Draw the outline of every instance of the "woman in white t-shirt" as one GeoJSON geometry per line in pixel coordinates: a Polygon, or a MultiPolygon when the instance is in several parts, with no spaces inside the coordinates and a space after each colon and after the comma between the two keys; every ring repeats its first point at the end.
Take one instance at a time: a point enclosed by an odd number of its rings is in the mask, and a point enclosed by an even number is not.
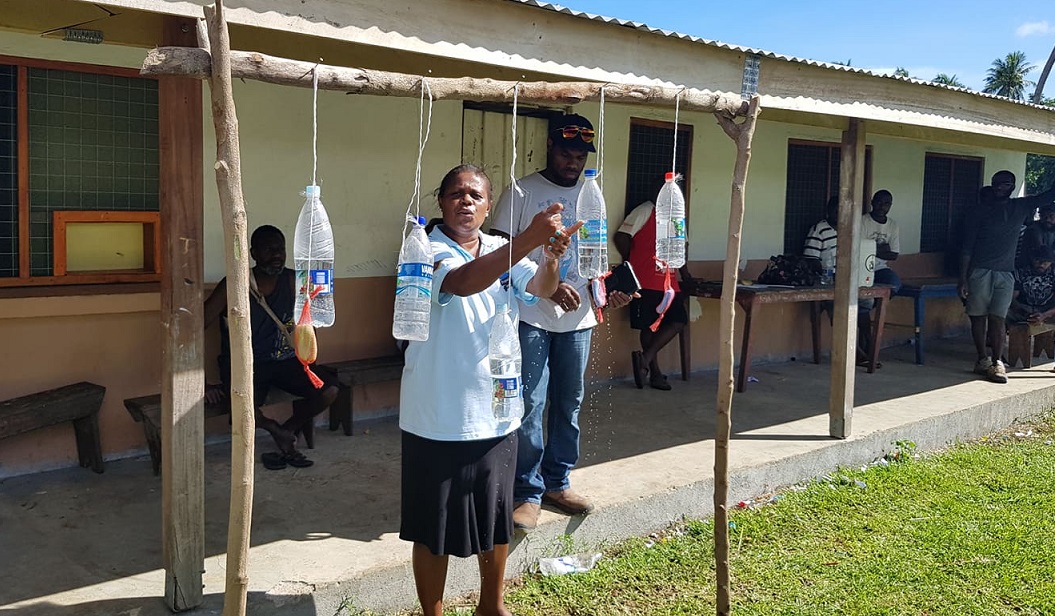
{"type": "Polygon", "coordinates": [[[491,408],[492,384],[488,361],[488,338],[497,310],[508,305],[515,312],[517,304],[508,290],[527,303],[553,294],[559,282],[558,262],[581,223],[563,228],[559,203],[536,215],[527,229],[510,241],[479,232],[493,201],[490,181],[483,170],[470,164],[452,169],[443,179],[437,196],[444,221],[430,232],[435,263],[429,340],[408,344],[400,398],[400,427],[402,431],[402,493],[400,537],[413,543],[413,567],[418,596],[425,616],[441,616],[448,557],[478,555],[482,584],[476,614],[502,616],[510,614],[504,605],[505,566],[512,534],[513,484],[520,419],[496,420],[491,408]],[[541,245],[547,258],[539,266],[524,257],[541,245]]]}

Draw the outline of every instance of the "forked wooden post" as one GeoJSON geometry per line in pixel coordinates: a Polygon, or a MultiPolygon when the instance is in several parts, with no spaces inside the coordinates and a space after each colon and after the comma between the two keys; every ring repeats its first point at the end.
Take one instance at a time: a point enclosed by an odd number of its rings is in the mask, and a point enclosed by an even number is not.
{"type": "Polygon", "coordinates": [[[742,230],[745,207],[745,192],[751,154],[751,145],[759,109],[759,98],[756,94],[751,100],[745,120],[738,125],[731,116],[714,113],[724,131],[735,143],[737,150],[731,194],[731,206],[729,215],[727,249],[724,265],[719,327],[720,340],[719,351],[719,373],[717,390],[714,485],[716,584],[716,613],[721,616],[730,614],[730,584],[728,526],[728,502],[729,446],[731,430],[731,408],[734,389],[734,345],[735,299],[738,277],[742,230]]]}
{"type": "Polygon", "coordinates": [[[212,58],[210,84],[212,107],[217,145],[217,159],[214,166],[224,229],[227,282],[228,321],[232,356],[231,379],[232,445],[231,491],[227,551],[227,571],[223,615],[228,616],[245,616],[248,580],[247,564],[252,512],[254,440],[255,429],[253,393],[251,335],[249,319],[249,253],[247,241],[247,220],[242,192],[238,127],[232,87],[229,34],[223,11],[223,0],[217,0],[214,7],[203,7],[208,26],[212,58]]]}
{"type": "Polygon", "coordinates": [[[863,121],[851,117],[847,130],[843,132],[841,152],[837,261],[831,361],[832,365],[830,388],[829,415],[830,435],[835,438],[847,438],[851,435],[855,383],[859,277],[860,263],[860,223],[862,212],[865,153],[865,127],[863,121]]]}

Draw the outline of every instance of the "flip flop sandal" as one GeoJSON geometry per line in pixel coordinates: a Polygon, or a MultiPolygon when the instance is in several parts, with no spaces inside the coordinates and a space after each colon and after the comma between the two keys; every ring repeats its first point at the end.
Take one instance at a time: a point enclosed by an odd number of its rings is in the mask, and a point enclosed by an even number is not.
{"type": "Polygon", "coordinates": [[[643,389],[644,385],[644,376],[642,363],[643,359],[642,353],[639,351],[634,351],[631,355],[634,380],[635,384],[638,389],[643,389]]]}
{"type": "Polygon", "coordinates": [[[261,455],[261,460],[265,468],[269,470],[281,470],[287,468],[287,463],[283,454],[279,453],[269,452],[261,455]]]}
{"type": "Polygon", "coordinates": [[[294,451],[283,456],[285,463],[296,468],[305,468],[313,466],[314,462],[298,451],[294,451]]]}

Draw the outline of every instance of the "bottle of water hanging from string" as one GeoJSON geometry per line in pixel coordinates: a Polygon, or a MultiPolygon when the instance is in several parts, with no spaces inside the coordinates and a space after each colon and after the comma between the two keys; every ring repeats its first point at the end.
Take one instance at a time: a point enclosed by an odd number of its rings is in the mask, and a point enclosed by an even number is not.
{"type": "Polygon", "coordinates": [[[297,289],[294,312],[294,317],[299,324],[310,324],[316,327],[332,326],[335,319],[333,288],[334,247],[333,236],[326,211],[322,203],[320,186],[308,185],[305,191],[306,199],[298,218],[294,238],[294,266],[296,271],[297,289]],[[307,303],[309,313],[304,312],[307,303]],[[306,320],[302,323],[304,315],[306,320]]]}
{"type": "Polygon", "coordinates": [[[665,181],[656,199],[655,207],[656,223],[656,257],[667,264],[667,267],[673,270],[682,267],[685,263],[686,236],[684,195],[677,184],[678,175],[669,171],[665,176],[665,181]]]}
{"type": "Polygon", "coordinates": [[[588,279],[598,278],[608,272],[607,249],[608,245],[607,226],[607,211],[602,192],[597,181],[597,169],[585,169],[585,180],[578,197],[576,207],[576,216],[585,222],[579,231],[578,244],[579,261],[578,269],[581,276],[588,279]]]}
{"type": "Polygon", "coordinates": [[[404,240],[399,254],[392,335],[397,339],[412,341],[427,341],[429,336],[433,268],[434,264],[431,244],[424,228],[426,220],[423,216],[415,220],[410,232],[404,240]]]}
{"type": "Polygon", "coordinates": [[[522,361],[518,330],[508,305],[499,308],[498,312],[494,318],[489,338],[489,364],[492,381],[492,408],[495,418],[500,421],[510,421],[521,418],[524,412],[521,375],[522,361]]]}

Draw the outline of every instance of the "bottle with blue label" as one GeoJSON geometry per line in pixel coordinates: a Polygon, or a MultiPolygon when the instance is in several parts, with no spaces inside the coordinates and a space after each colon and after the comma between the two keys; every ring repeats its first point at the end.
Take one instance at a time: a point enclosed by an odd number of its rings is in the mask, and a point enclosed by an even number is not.
{"type": "Polygon", "coordinates": [[[522,418],[524,411],[521,374],[522,363],[518,329],[508,306],[501,306],[494,318],[489,338],[489,364],[492,382],[492,409],[496,420],[507,422],[522,418]]]}
{"type": "Polygon", "coordinates": [[[576,203],[576,216],[585,222],[579,231],[577,246],[579,259],[578,264],[579,273],[583,278],[590,279],[598,278],[608,272],[607,249],[608,245],[607,224],[607,212],[603,195],[597,180],[597,169],[586,169],[584,175],[585,179],[576,203]]]}
{"type": "Polygon", "coordinates": [[[333,291],[334,257],[334,244],[332,231],[326,211],[321,200],[320,186],[310,185],[305,190],[306,200],[299,215],[294,237],[294,264],[297,280],[297,290],[294,311],[294,318],[298,324],[311,324],[315,327],[326,327],[334,325],[335,311],[333,291]],[[307,319],[302,323],[302,316],[305,312],[305,303],[308,308],[307,319]]]}
{"type": "Polygon", "coordinates": [[[678,177],[674,172],[666,172],[664,185],[657,196],[655,205],[656,223],[656,258],[666,263],[668,269],[675,270],[685,265],[686,251],[685,203],[683,194],[677,183],[678,177]]]}
{"type": "Polygon", "coordinates": [[[404,240],[399,254],[392,335],[397,339],[412,341],[428,341],[431,304],[433,268],[434,264],[430,241],[424,229],[426,222],[425,217],[419,217],[404,240]]]}

